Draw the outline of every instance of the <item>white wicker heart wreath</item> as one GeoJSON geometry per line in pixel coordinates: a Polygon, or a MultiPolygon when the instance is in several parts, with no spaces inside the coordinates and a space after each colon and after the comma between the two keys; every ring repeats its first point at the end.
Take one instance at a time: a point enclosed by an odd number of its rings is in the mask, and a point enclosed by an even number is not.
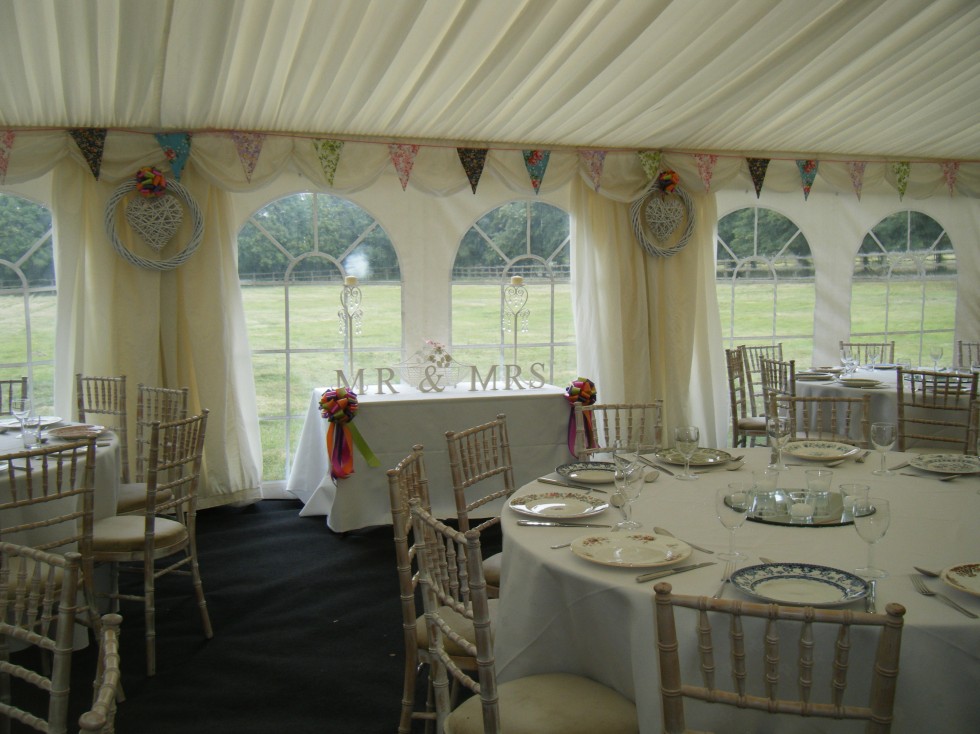
{"type": "MultiPolygon", "coordinates": [[[[202,214],[197,204],[186,189],[175,181],[166,181],[166,192],[181,200],[190,213],[192,221],[192,231],[190,240],[186,247],[171,258],[163,260],[153,260],[141,257],[124,247],[117,234],[116,223],[117,216],[116,211],[121,200],[129,193],[137,189],[138,180],[130,179],[119,186],[107,201],[104,220],[106,232],[118,254],[134,265],[152,270],[165,271],[175,269],[191,257],[201,244],[204,228],[202,214]]],[[[147,244],[159,251],[165,243],[152,239],[147,244]]]]}
{"type": "Polygon", "coordinates": [[[634,233],[641,246],[651,255],[668,257],[680,251],[689,241],[693,233],[695,222],[693,202],[687,192],[677,184],[678,176],[671,171],[664,171],[652,181],[643,195],[631,204],[630,211],[631,221],[634,233]],[[677,236],[677,230],[686,219],[686,226],[681,234],[677,236]]]}

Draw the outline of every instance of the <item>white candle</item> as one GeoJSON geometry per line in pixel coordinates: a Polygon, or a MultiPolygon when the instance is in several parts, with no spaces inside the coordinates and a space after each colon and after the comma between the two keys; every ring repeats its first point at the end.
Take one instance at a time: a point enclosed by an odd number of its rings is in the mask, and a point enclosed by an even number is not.
{"type": "Polygon", "coordinates": [[[511,284],[515,286],[519,286],[523,284],[524,280],[522,276],[511,276],[511,284]]]}
{"type": "Polygon", "coordinates": [[[359,280],[354,276],[345,276],[344,282],[346,286],[356,286],[359,280]]]}

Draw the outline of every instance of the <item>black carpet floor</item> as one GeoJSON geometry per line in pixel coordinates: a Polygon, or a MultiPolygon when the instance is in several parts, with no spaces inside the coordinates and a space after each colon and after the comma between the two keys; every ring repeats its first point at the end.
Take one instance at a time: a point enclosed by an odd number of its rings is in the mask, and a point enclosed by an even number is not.
{"type": "MultiPolygon", "coordinates": [[[[142,606],[123,604],[122,662],[126,700],[119,705],[116,724],[119,734],[174,734],[178,732],[295,734],[345,732],[388,734],[397,730],[403,663],[398,587],[390,526],[340,534],[328,530],[322,517],[299,517],[299,502],[268,500],[243,508],[214,508],[198,513],[199,557],[215,638],[205,641],[188,577],[165,577],[157,588],[157,675],[146,678],[142,606]]],[[[71,731],[90,694],[94,657],[90,649],[74,655],[71,731]]],[[[485,538],[486,552],[499,551],[499,536],[485,538]]]]}

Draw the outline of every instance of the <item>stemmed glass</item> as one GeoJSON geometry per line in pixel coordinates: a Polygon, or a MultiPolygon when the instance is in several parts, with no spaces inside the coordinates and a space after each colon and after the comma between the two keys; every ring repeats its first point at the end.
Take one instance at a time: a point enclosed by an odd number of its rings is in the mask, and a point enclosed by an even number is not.
{"type": "Polygon", "coordinates": [[[23,437],[25,430],[25,418],[32,412],[32,403],[30,398],[18,398],[11,401],[11,412],[14,417],[17,418],[20,424],[21,434],[23,437]]]}
{"type": "Polygon", "coordinates": [[[879,579],[884,578],[888,575],[886,571],[875,567],[873,555],[874,546],[885,535],[890,523],[890,507],[887,500],[879,498],[870,497],[856,500],[853,507],[853,519],[855,528],[858,534],[868,545],[868,554],[867,565],[856,569],[856,573],[866,579],[879,579]]]}
{"type": "Polygon", "coordinates": [[[643,485],[643,473],[641,469],[643,465],[640,461],[638,447],[624,442],[616,441],[613,450],[614,474],[617,493],[622,499],[623,503],[621,507],[624,516],[623,520],[613,527],[617,530],[634,530],[642,527],[642,523],[632,519],[632,502],[638,497],[643,485]]]}
{"type": "Polygon", "coordinates": [[[789,441],[791,434],[791,429],[789,417],[775,416],[767,419],[767,433],[769,440],[770,446],[776,449],[776,456],[774,461],[769,464],[768,468],[780,471],[790,470],[788,466],[784,464],[782,456],[782,451],[789,441]]]}
{"type": "Polygon", "coordinates": [[[874,346],[868,346],[866,350],[866,354],[872,370],[876,369],[881,356],[881,352],[880,347],[874,346]]]}
{"type": "Polygon", "coordinates": [[[716,515],[723,526],[729,530],[729,549],[727,553],[719,554],[719,558],[733,561],[746,557],[744,553],[735,550],[735,532],[745,521],[753,500],[753,484],[746,482],[735,482],[716,491],[715,504],[716,515]]]}
{"type": "Polygon", "coordinates": [[[685,458],[685,465],[683,474],[676,475],[676,479],[687,480],[697,480],[698,476],[690,472],[690,459],[698,448],[699,440],[699,428],[696,426],[683,426],[675,428],[674,435],[674,443],[675,449],[685,458]]]}
{"type": "Polygon", "coordinates": [[[850,347],[845,347],[840,350],[840,357],[843,369],[845,375],[851,375],[856,369],[857,360],[850,347]]]}
{"type": "Polygon", "coordinates": [[[930,357],[933,361],[934,371],[938,371],[939,369],[938,365],[943,356],[943,349],[940,345],[939,347],[932,347],[930,350],[930,357]]]}
{"type": "Polygon", "coordinates": [[[886,468],[886,453],[891,450],[896,441],[896,425],[892,423],[877,422],[872,424],[871,428],[870,437],[874,449],[880,453],[880,468],[873,471],[873,475],[886,476],[890,476],[895,473],[886,468]]]}

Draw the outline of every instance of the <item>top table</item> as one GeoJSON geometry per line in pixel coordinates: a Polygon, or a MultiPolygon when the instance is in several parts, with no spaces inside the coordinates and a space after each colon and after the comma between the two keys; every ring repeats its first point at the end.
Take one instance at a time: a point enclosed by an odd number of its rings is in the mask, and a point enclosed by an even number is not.
{"type": "MultiPolygon", "coordinates": [[[[585,675],[616,689],[637,703],[641,733],[654,734],[663,730],[653,615],[653,583],[636,583],[635,576],[643,570],[606,567],[581,559],[567,548],[554,550],[549,547],[595,531],[572,528],[518,527],[519,514],[507,508],[502,518],[503,540],[502,588],[495,626],[495,656],[500,681],[542,672],[567,672],[585,675]]],[[[833,486],[852,481],[870,484],[872,493],[891,500],[892,524],[876,548],[875,561],[891,575],[877,584],[877,608],[893,600],[907,607],[893,733],[972,731],[980,719],[980,620],[967,618],[936,600],[914,593],[909,578],[913,564],[937,570],[956,563],[980,562],[980,539],[976,519],[980,511],[980,477],[970,475],[945,483],[926,475],[878,477],[870,473],[878,465],[872,455],[865,464],[850,461],[834,469],[833,486]],[[936,701],[943,701],[942,716],[936,714],[936,701]]],[[[751,471],[766,466],[768,448],[745,449],[745,467],[733,473],[720,469],[704,473],[698,481],[678,481],[664,474],[654,483],[645,485],[633,513],[649,533],[655,525],[667,528],[679,537],[720,552],[727,549],[728,534],[714,515],[714,491],[732,481],[752,481],[751,471]]],[[[736,531],[737,548],[750,556],[743,566],[759,563],[759,555],[786,562],[807,562],[849,570],[863,564],[868,549],[852,527],[791,527],[748,522],[736,531]]],[[[687,702],[689,727],[719,731],[730,730],[734,716],[741,730],[760,732],[839,732],[840,721],[770,715],[687,702]]],[[[716,565],[666,578],[677,593],[710,596],[718,589],[724,561],[716,565]]],[[[930,579],[926,584],[980,615],[980,599],[930,579]]],[[[794,467],[780,475],[779,488],[804,487],[803,467],[794,467]]],[[[555,489],[533,481],[519,489],[514,496],[555,489]]],[[[757,671],[762,651],[754,646],[746,650],[751,671],[757,671]]],[[[684,658],[696,651],[693,634],[680,640],[684,658]]],[[[608,509],[595,522],[618,522],[618,510],[608,509]]],[[[718,560],[716,556],[694,551],[689,561],[718,560]]],[[[719,675],[728,675],[728,659],[718,656],[719,675]]],[[[725,597],[750,599],[728,585],[725,597]]],[[[783,680],[783,693],[792,694],[793,680],[783,680]]],[[[888,466],[898,463],[903,454],[891,453],[888,466]]],[[[859,692],[856,676],[847,695],[859,692]]],[[[862,639],[852,630],[855,647],[862,639]]]]}
{"type": "MultiPolygon", "coordinates": [[[[567,432],[570,409],[562,388],[549,386],[533,389],[490,390],[482,392],[445,391],[440,393],[422,393],[407,388],[398,394],[358,395],[359,408],[356,420],[357,428],[380,461],[380,467],[369,467],[358,451],[354,452],[354,474],[337,482],[329,476],[329,458],[325,446],[328,422],[320,416],[319,399],[325,388],[313,389],[286,490],[305,503],[300,515],[327,515],[327,527],[338,532],[391,523],[387,471],[408,455],[415,444],[423,444],[433,512],[442,518],[456,518],[445,432],[462,430],[493,420],[499,412],[506,415],[515,479],[519,485],[573,459],[568,450],[567,432]]],[[[488,517],[500,512],[502,500],[485,506],[488,517]]]]}

